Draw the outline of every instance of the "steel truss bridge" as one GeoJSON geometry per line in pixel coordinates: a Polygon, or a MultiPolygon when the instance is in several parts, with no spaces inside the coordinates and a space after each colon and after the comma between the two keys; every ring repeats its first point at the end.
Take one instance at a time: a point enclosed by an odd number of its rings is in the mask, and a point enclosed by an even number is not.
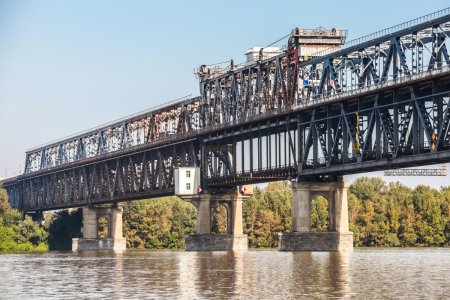
{"type": "Polygon", "coordinates": [[[281,54],[251,63],[220,68],[201,67],[195,72],[200,80],[200,96],[187,98],[26,152],[25,174],[4,181],[12,206],[23,211],[39,211],[170,195],[174,193],[174,168],[181,166],[200,166],[202,188],[209,190],[225,189],[236,185],[284,179],[313,180],[331,180],[337,176],[347,174],[439,163],[450,161],[450,61],[448,50],[450,39],[450,8],[347,42],[340,50],[326,50],[308,57],[301,55],[299,30],[294,30],[281,54]]]}

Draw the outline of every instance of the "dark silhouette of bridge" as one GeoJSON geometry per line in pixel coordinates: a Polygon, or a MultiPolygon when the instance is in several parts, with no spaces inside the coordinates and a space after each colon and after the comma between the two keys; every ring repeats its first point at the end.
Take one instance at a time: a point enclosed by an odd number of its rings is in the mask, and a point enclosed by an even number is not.
{"type": "MultiPolygon", "coordinates": [[[[200,97],[188,97],[58,141],[27,151],[24,175],[3,181],[12,206],[23,211],[40,211],[119,202],[174,194],[174,170],[181,167],[196,167],[200,173],[197,200],[207,195],[242,194],[236,187],[248,184],[278,180],[289,180],[304,184],[318,184],[309,191],[331,190],[337,193],[346,187],[340,183],[343,175],[379,170],[439,163],[450,161],[450,60],[448,52],[450,29],[450,8],[439,11],[328,49],[306,55],[302,49],[307,43],[304,29],[293,29],[286,46],[275,56],[265,56],[263,48],[256,60],[239,65],[232,61],[226,67],[208,67],[204,65],[195,71],[200,83],[200,97]]],[[[306,33],[323,40],[345,39],[343,32],[335,29],[327,31],[320,28],[306,33]]],[[[293,231],[307,231],[304,223],[293,231]]],[[[300,203],[299,210],[310,209],[300,203]]],[[[228,212],[235,215],[231,207],[228,212]]]]}

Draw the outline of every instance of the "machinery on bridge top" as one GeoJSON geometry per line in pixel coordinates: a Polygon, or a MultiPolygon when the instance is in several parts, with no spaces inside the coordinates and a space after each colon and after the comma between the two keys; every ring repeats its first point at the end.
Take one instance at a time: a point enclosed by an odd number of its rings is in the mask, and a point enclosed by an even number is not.
{"type": "Polygon", "coordinates": [[[195,73],[200,82],[200,96],[187,98],[57,141],[27,151],[24,174],[4,181],[12,206],[24,211],[41,210],[109,203],[174,194],[174,172],[178,167],[194,167],[200,170],[200,185],[204,191],[227,190],[240,185],[284,179],[303,181],[333,181],[346,174],[450,162],[450,60],[448,52],[450,45],[450,7],[351,41],[346,41],[347,32],[339,29],[292,30],[285,47],[252,48],[247,53],[247,61],[239,65],[232,61],[224,67],[202,65],[195,73]]]}
{"type": "Polygon", "coordinates": [[[345,42],[347,35],[347,31],[334,28],[327,30],[321,26],[315,29],[306,29],[296,28],[287,36],[283,38],[289,37],[287,44],[281,48],[277,47],[270,47],[274,44],[264,47],[255,47],[251,48],[246,51],[246,62],[236,65],[234,59],[229,60],[231,65],[227,66],[223,63],[211,65],[203,65],[194,71],[195,77],[202,80],[214,78],[227,73],[249,65],[260,63],[278,56],[282,56],[286,55],[288,57],[293,56],[288,60],[295,64],[308,60],[324,51],[338,51],[345,42]]]}

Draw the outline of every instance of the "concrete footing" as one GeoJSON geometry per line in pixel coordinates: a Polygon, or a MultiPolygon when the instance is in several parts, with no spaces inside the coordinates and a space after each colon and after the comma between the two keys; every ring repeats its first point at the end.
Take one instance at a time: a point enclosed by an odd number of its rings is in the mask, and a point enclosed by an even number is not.
{"type": "Polygon", "coordinates": [[[297,182],[292,184],[292,192],[293,196],[292,209],[292,233],[284,233],[280,236],[279,243],[279,251],[349,251],[353,249],[353,234],[349,231],[348,218],[348,204],[347,197],[348,183],[343,178],[339,178],[334,182],[297,182]],[[311,217],[312,199],[317,196],[325,197],[328,201],[328,216],[329,224],[327,232],[311,232],[311,217]]]}
{"type": "Polygon", "coordinates": [[[284,233],[280,236],[279,243],[279,250],[282,251],[351,251],[353,248],[353,232],[342,233],[344,232],[293,232],[291,233],[284,233]]]}
{"type": "Polygon", "coordinates": [[[126,249],[126,239],[124,238],[112,239],[114,238],[73,238],[72,241],[72,251],[77,251],[100,250],[104,250],[125,251],[126,249]]]}
{"type": "Polygon", "coordinates": [[[252,192],[252,188],[244,189],[237,188],[226,193],[218,194],[203,193],[199,195],[183,196],[182,199],[191,202],[197,208],[197,221],[196,234],[186,236],[185,242],[187,251],[248,251],[248,239],[247,235],[243,234],[242,209],[242,204],[243,200],[249,198],[252,192]],[[223,204],[227,211],[227,234],[213,234],[211,229],[212,217],[212,211],[218,204],[223,204]]]}
{"type": "Polygon", "coordinates": [[[237,235],[239,234],[195,234],[186,236],[186,250],[189,251],[248,251],[248,239],[247,235],[243,234],[237,235]]]}
{"type": "Polygon", "coordinates": [[[122,251],[126,250],[126,240],[123,236],[122,229],[122,216],[123,208],[121,204],[93,207],[83,207],[83,237],[72,239],[72,251],[101,250],[107,250],[122,251]],[[99,218],[104,218],[107,222],[107,236],[99,236],[99,218]]]}

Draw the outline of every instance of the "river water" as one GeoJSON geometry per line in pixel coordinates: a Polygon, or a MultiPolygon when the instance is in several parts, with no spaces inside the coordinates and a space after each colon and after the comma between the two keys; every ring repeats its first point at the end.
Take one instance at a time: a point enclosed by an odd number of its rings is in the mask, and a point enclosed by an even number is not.
{"type": "Polygon", "coordinates": [[[450,249],[384,249],[370,250],[354,250],[350,253],[251,251],[243,253],[209,252],[131,251],[121,254],[94,252],[77,253],[67,252],[52,252],[33,254],[0,254],[0,299],[7,299],[140,299],[313,299],[347,298],[362,299],[450,299],[450,249]]]}

